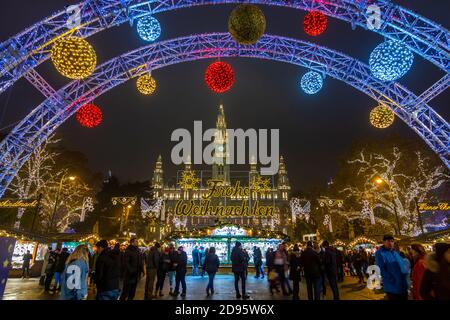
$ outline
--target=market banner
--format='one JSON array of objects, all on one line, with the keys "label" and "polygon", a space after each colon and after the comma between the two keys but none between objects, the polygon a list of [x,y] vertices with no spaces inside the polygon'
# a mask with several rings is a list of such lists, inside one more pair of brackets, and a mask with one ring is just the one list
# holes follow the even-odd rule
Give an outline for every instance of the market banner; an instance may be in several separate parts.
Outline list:
[{"label": "market banner", "polygon": [[16,239],[14,238],[8,238],[2,237],[0,240],[0,299],[2,298],[4,293],[9,272],[12,267],[12,258],[14,250]]},{"label": "market banner", "polygon": [[37,199],[0,199],[0,208],[35,208],[39,205],[39,200]]},{"label": "market banner", "polygon": [[418,203],[418,207],[419,211],[450,211],[450,201],[442,201],[438,202],[432,202],[434,203],[428,202],[420,202]]}]

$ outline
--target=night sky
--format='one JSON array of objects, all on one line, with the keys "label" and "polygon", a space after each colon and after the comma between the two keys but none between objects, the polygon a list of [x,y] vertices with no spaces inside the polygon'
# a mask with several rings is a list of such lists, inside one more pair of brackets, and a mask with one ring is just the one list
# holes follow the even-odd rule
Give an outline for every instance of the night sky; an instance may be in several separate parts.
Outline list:
[{"label": "night sky", "polygon": [[[157,93],[152,97],[143,96],[137,92],[134,80],[122,85],[95,100],[104,112],[104,122],[95,129],[82,128],[73,117],[57,130],[67,148],[85,153],[92,169],[106,174],[109,169],[122,181],[148,180],[151,176],[157,155],[163,154],[165,176],[175,174],[177,168],[170,163],[170,151],[174,144],[170,140],[171,132],[177,128],[186,128],[193,131],[193,120],[204,120],[204,127],[214,127],[220,102],[224,105],[229,128],[280,128],[280,152],[285,156],[287,168],[294,189],[305,189],[324,184],[336,173],[338,160],[346,153],[355,141],[363,139],[382,139],[393,134],[422,145],[422,140],[400,120],[396,119],[394,125],[385,130],[375,129],[368,124],[369,111],[378,104],[364,94],[342,82],[327,77],[321,92],[310,97],[299,89],[299,82],[306,69],[284,63],[243,58],[222,59],[232,64],[237,79],[232,89],[224,95],[213,94],[203,83],[204,68],[213,60],[205,60],[175,65],[152,72],[158,83]],[[367,63],[370,52],[384,39],[378,34],[360,29],[353,31],[348,23],[329,18],[328,30],[319,37],[311,38],[303,33],[302,23],[305,12],[299,10],[261,6],[267,18],[267,33],[281,35],[313,42],[343,52]],[[217,5],[172,11],[157,15],[163,29],[161,40],[198,33],[227,31],[227,19],[234,5]],[[0,1],[0,42],[62,8],[64,4],[72,4],[78,1],[33,0]],[[40,94],[22,78],[13,88],[0,96],[0,128],[18,121],[43,100]],[[118,27],[104,31],[88,39],[97,51],[98,64],[145,44],[127,23]],[[418,95],[444,75],[437,67],[415,55],[413,68],[399,81]],[[449,28],[448,19],[450,4],[449,0],[405,0],[396,2]],[[58,74],[48,60],[37,69],[55,88],[59,88],[68,81]],[[449,91],[430,103],[448,121]]]}]

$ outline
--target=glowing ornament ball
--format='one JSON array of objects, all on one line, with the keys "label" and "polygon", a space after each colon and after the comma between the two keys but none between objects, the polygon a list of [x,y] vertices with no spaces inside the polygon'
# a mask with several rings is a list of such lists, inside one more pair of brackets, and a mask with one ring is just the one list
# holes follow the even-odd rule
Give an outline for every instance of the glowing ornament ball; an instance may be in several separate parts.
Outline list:
[{"label": "glowing ornament ball", "polygon": [[81,126],[89,128],[93,128],[99,125],[102,121],[103,116],[102,112],[100,108],[93,104],[86,104],[79,108],[77,112],[76,113],[76,118],[78,122],[79,122]]},{"label": "glowing ornament ball", "polygon": [[304,92],[311,95],[316,93],[320,91],[323,85],[323,79],[322,75],[317,72],[313,71],[309,71],[302,77],[301,82],[301,87]]},{"label": "glowing ornament ball", "polygon": [[305,33],[311,36],[317,36],[321,34],[326,30],[327,26],[327,19],[326,15],[319,11],[312,11],[305,15],[303,23],[303,26]]},{"label": "glowing ornament ball", "polygon": [[148,41],[149,42],[154,41],[160,37],[161,33],[161,27],[159,22],[156,18],[149,16],[145,17],[143,17],[138,20],[137,25],[137,31],[139,35],[144,41]]},{"label": "glowing ornament ball", "polygon": [[402,43],[398,41],[388,40],[376,47],[372,52],[369,59],[370,70],[375,77],[383,81],[393,81],[399,79],[409,71],[412,65],[414,57],[410,50]]},{"label": "glowing ornament ball", "polygon": [[91,75],[96,67],[97,60],[95,51],[91,45],[84,39],[77,37],[69,37],[58,40],[51,49],[51,59],[56,69],[65,77],[76,80],[83,79]]},{"label": "glowing ornament ball", "polygon": [[382,105],[380,105],[371,110],[369,118],[370,118],[370,122],[373,126],[377,128],[382,129],[386,128],[393,124],[395,118],[395,114],[394,113],[389,107]]},{"label": "glowing ornament ball", "polygon": [[218,61],[213,63],[208,66],[205,72],[205,76],[204,77],[206,85],[213,91],[217,93],[223,93],[229,90],[232,86],[234,82],[234,73],[232,67],[227,63]]},{"label": "glowing ornament ball", "polygon": [[154,93],[157,87],[157,85],[156,81],[153,77],[148,74],[142,75],[144,76],[139,77],[136,84],[137,84],[137,88],[139,92],[145,95],[150,95]]},{"label": "glowing ornament ball", "polygon": [[251,45],[256,43],[261,37],[264,34],[266,26],[266,20],[264,14],[260,8],[255,5],[251,4],[243,4],[237,6],[231,13],[229,17],[228,24],[228,28],[229,32],[236,41],[241,44],[246,45]]}]

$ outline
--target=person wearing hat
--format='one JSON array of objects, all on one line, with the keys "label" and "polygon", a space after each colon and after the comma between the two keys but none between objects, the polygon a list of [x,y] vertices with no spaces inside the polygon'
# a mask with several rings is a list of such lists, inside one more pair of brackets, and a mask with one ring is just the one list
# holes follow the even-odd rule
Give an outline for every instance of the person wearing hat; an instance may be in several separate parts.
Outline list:
[{"label": "person wearing hat", "polygon": [[420,296],[425,300],[450,300],[450,243],[437,243],[434,245],[435,253],[427,255],[425,259],[425,270],[420,287]]},{"label": "person wearing hat", "polygon": [[409,272],[401,256],[394,248],[395,241],[393,235],[385,235],[383,238],[383,246],[375,253],[376,264],[380,269],[383,282],[383,288],[388,300],[408,300],[408,293],[407,276]]},{"label": "person wearing hat", "polygon": [[[250,297],[246,293],[246,268],[247,262],[240,242],[236,240],[235,246],[232,250],[231,254],[232,270],[233,274],[234,272],[235,284],[236,298],[238,299],[242,298],[247,299]],[[239,291],[239,281],[241,281],[242,295]]]},{"label": "person wearing hat", "polygon": [[120,266],[118,259],[114,257],[113,253],[112,253],[106,240],[101,240],[96,244],[98,255],[95,266],[95,282],[97,289],[97,293],[96,300],[118,300],[120,293],[119,288]]}]

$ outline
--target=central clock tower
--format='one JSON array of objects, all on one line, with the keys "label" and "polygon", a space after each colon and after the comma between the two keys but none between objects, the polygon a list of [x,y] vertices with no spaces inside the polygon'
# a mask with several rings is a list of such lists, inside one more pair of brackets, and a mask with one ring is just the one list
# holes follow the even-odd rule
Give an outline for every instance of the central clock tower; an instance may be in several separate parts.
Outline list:
[{"label": "central clock tower", "polygon": [[227,159],[229,155],[227,136],[227,129],[224,111],[223,105],[220,105],[219,109],[219,113],[216,124],[216,132],[214,137],[214,141],[215,147],[213,157],[214,155],[214,163],[212,167],[212,179],[219,179],[224,181],[224,185],[230,185],[230,167],[228,163]]}]

